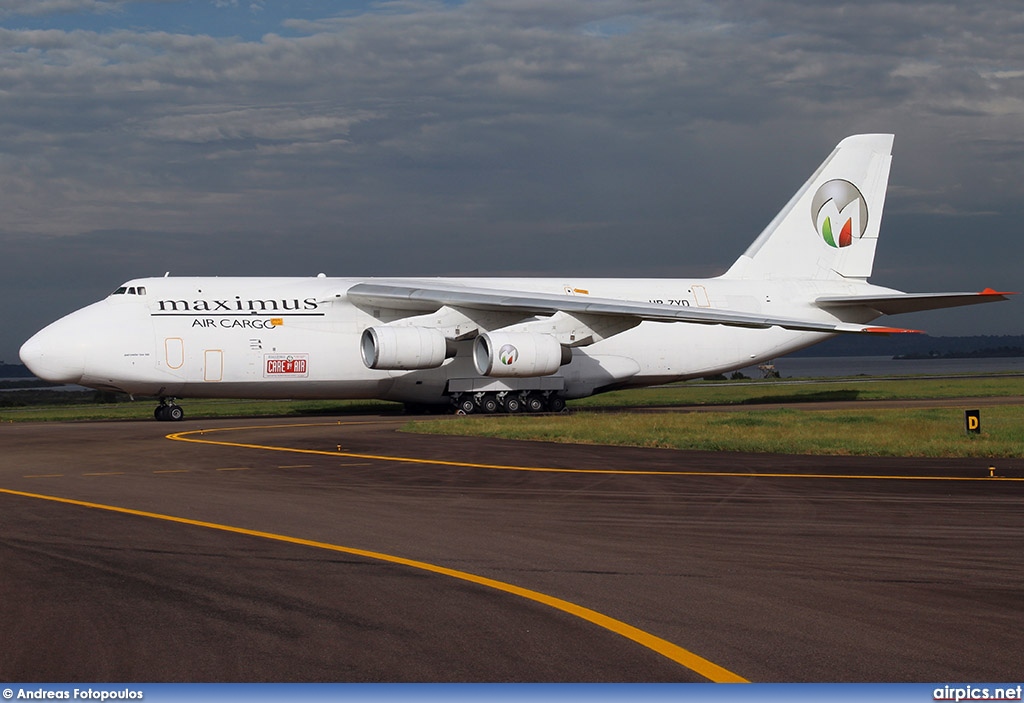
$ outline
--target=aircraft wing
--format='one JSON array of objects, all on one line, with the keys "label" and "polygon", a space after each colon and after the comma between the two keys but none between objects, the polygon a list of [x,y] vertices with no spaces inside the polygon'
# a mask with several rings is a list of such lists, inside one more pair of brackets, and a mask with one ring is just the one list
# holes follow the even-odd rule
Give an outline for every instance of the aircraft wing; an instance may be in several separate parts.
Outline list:
[{"label": "aircraft wing", "polygon": [[821,308],[865,307],[886,315],[907,313],[1007,300],[1006,296],[1017,294],[1008,292],[999,292],[989,288],[979,292],[900,294],[877,296],[820,297],[814,301]]},{"label": "aircraft wing", "polygon": [[468,287],[431,282],[366,282],[353,285],[346,293],[350,301],[362,305],[414,311],[429,312],[444,306],[458,308],[505,312],[517,312],[526,315],[549,315],[559,312],[571,314],[594,315],[665,322],[680,322],[753,328],[769,328],[775,326],[794,330],[830,333],[917,333],[917,330],[836,322],[824,322],[775,317],[706,308],[671,306],[632,301],[543,293],[501,290],[477,287]]}]

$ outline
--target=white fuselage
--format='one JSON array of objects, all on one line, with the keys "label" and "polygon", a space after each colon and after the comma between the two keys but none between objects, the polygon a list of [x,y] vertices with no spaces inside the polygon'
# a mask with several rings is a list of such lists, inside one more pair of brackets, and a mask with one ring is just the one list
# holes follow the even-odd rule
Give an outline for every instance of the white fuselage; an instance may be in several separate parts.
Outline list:
[{"label": "white fuselage", "polygon": [[[105,299],[60,319],[26,342],[21,356],[38,375],[53,380],[141,395],[172,397],[310,398],[376,398],[426,404],[447,402],[450,382],[481,389],[508,387],[478,374],[471,360],[472,340],[455,342],[455,355],[437,368],[408,370],[370,370],[360,356],[360,337],[369,326],[392,323],[411,313],[355,305],[345,297],[350,286],[373,279],[317,278],[149,278],[130,281]],[[786,354],[827,338],[828,334],[774,328],[758,329],[649,320],[603,340],[572,349],[571,361],[543,379],[515,380],[514,388],[555,388],[566,398],[576,398],[615,388],[642,386],[721,373]],[[860,282],[627,279],[444,279],[447,283],[471,287],[624,300],[683,307],[697,307],[817,320],[837,319],[809,303],[819,296],[885,290]]]}]

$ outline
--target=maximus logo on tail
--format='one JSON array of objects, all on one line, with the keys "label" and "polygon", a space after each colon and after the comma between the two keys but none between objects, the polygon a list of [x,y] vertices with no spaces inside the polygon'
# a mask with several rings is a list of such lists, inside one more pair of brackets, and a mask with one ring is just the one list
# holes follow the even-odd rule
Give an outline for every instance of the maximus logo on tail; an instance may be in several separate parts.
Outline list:
[{"label": "maximus logo on tail", "polygon": [[829,246],[836,248],[846,247],[853,243],[854,237],[860,239],[866,230],[868,217],[867,207],[864,199],[858,188],[848,181],[840,179],[835,179],[822,184],[814,194],[811,206],[811,216],[817,232]]}]

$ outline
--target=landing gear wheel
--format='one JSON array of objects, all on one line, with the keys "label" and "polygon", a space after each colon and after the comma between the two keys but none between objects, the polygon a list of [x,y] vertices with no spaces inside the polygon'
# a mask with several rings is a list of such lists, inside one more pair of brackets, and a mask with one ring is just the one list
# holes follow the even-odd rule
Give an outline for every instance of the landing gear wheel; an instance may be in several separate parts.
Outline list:
[{"label": "landing gear wheel", "polygon": [[457,410],[467,415],[474,413],[476,410],[476,405],[472,398],[463,398],[456,404]]},{"label": "landing gear wheel", "polygon": [[516,396],[509,395],[504,400],[504,410],[508,413],[513,414],[521,411],[523,407],[522,401]]},{"label": "landing gear wheel", "polygon": [[179,406],[171,402],[162,402],[157,407],[154,412],[154,416],[157,421],[181,421],[184,417],[184,410]]},{"label": "landing gear wheel", "polygon": [[565,408],[566,404],[564,399],[561,396],[553,395],[548,399],[548,408],[550,412],[562,412]]},{"label": "landing gear wheel", "polygon": [[526,408],[528,412],[535,413],[545,411],[545,403],[542,396],[535,394],[529,394],[526,399]]},{"label": "landing gear wheel", "polygon": [[497,398],[492,394],[487,394],[480,400],[480,405],[483,412],[489,414],[497,412],[499,405]]}]

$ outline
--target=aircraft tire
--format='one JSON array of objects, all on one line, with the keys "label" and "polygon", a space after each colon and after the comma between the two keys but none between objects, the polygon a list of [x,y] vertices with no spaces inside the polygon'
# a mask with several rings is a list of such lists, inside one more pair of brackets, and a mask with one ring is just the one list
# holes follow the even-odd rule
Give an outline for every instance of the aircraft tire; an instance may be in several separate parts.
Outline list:
[{"label": "aircraft tire", "polygon": [[531,393],[526,399],[526,411],[533,413],[545,411],[545,404],[544,399],[540,395]]},{"label": "aircraft tire", "polygon": [[552,412],[562,412],[565,408],[566,404],[564,399],[560,396],[556,395],[552,395],[548,400],[548,410]]},{"label": "aircraft tire", "polygon": [[154,411],[154,418],[158,421],[179,421],[184,419],[184,410],[179,406],[172,403],[158,405]]},{"label": "aircraft tire", "polygon": [[499,408],[499,402],[494,394],[488,393],[480,400],[480,406],[483,412],[490,414],[497,412]]},{"label": "aircraft tire", "polygon": [[520,398],[516,396],[509,395],[504,400],[504,411],[511,414],[522,411],[523,404]]},{"label": "aircraft tire", "polygon": [[463,398],[458,402],[456,406],[458,410],[467,415],[476,412],[476,405],[472,398]]}]

